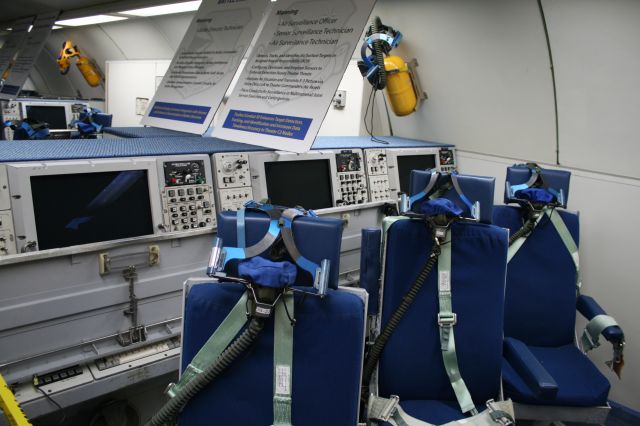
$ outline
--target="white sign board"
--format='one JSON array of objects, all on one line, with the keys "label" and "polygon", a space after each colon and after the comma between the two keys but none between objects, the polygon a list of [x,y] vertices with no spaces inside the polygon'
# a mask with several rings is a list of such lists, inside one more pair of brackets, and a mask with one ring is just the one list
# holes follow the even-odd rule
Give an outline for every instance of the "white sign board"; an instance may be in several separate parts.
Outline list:
[{"label": "white sign board", "polygon": [[172,62],[142,121],[142,124],[192,133],[203,134],[208,128],[221,101],[259,25],[269,2],[265,0],[204,0],[190,25]]},{"label": "white sign board", "polygon": [[15,57],[15,61],[0,91],[0,99],[11,99],[17,96],[28,77],[35,62],[51,32],[51,30],[58,16],[59,12],[53,12],[45,14],[38,15],[34,21],[32,29],[28,34],[25,41]]},{"label": "white sign board", "polygon": [[372,10],[375,0],[277,0],[265,24],[264,29],[227,103],[227,112],[221,121],[222,125],[214,129],[213,136],[230,140],[295,152],[304,152],[309,150],[321,125]]},{"label": "white sign board", "polygon": [[10,74],[15,62],[16,57],[24,42],[28,33],[29,28],[33,22],[33,18],[26,18],[14,22],[12,29],[0,50],[0,87],[1,87]]}]

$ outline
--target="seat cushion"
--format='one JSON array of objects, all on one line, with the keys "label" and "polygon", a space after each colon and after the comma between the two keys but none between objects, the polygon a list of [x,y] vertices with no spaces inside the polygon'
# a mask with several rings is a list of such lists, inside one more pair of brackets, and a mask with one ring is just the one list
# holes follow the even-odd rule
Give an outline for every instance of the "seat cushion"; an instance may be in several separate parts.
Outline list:
[{"label": "seat cushion", "polygon": [[[452,270],[451,274],[452,306],[458,320],[454,332],[460,371],[475,402],[479,403],[498,396],[500,387],[504,294],[507,242],[506,230],[494,226],[474,223],[457,223],[452,226]],[[429,276],[413,303],[391,336],[381,356],[379,366],[379,387],[381,395],[398,395],[401,400],[456,400],[443,364],[437,320],[438,308],[437,266]],[[387,237],[382,312],[382,325],[386,324],[413,282],[431,250],[431,231],[423,221],[397,220],[389,229]]]},{"label": "seat cushion", "polygon": [[558,384],[558,391],[556,397],[551,400],[541,398],[532,391],[514,369],[507,361],[503,361],[503,380],[505,396],[512,398],[515,402],[539,405],[574,406],[598,406],[606,404],[610,385],[607,379],[595,366],[574,344],[553,348],[528,346],[529,349]]},{"label": "seat cushion", "polygon": [[[364,324],[364,303],[357,295],[331,289],[325,299],[295,294],[295,317],[297,321],[294,330],[292,388],[292,420],[295,425],[355,425],[357,420],[358,399],[362,359]],[[227,425],[265,426],[273,423],[273,320],[270,318],[252,348],[215,381],[192,399],[181,415],[180,424],[192,426],[216,424]],[[184,323],[182,363],[183,370],[240,298],[244,288],[231,284],[200,284],[191,288],[186,301]]]}]

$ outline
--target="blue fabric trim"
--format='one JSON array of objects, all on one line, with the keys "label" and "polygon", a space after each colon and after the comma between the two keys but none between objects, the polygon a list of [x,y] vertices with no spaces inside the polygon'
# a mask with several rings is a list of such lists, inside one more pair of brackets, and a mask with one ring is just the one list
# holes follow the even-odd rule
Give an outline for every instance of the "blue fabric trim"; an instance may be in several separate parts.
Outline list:
[{"label": "blue fabric trim", "polygon": [[296,263],[300,267],[308,272],[314,277],[316,273],[316,269],[320,266],[301,255],[298,259],[295,259]]},{"label": "blue fabric trim", "polygon": [[225,259],[224,261],[225,265],[230,261],[232,260],[239,259],[241,260],[246,258],[245,252],[243,248],[233,247],[225,247],[224,249],[226,253]]},{"label": "blue fabric trim", "polygon": [[246,233],[245,220],[245,215],[246,209],[240,209],[237,213],[237,245],[242,248],[246,247],[245,237]]}]

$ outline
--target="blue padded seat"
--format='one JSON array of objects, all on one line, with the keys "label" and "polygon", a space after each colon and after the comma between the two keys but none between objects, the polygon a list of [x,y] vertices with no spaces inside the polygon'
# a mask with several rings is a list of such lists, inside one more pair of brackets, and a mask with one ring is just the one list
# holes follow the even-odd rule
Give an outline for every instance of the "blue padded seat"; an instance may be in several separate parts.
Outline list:
[{"label": "blue padded seat", "polygon": [[[508,264],[505,315],[505,336],[513,337],[524,342],[528,345],[548,347],[561,346],[574,343],[576,314],[576,270],[571,256],[548,217],[544,217],[531,235]],[[522,215],[520,207],[508,206],[494,206],[494,224],[510,229],[510,234],[515,232],[522,227]],[[579,244],[579,224],[577,215],[563,210],[555,210],[552,214],[560,214],[577,244]]]},{"label": "blue padded seat", "polygon": [[[426,400],[405,400],[400,402],[404,411],[411,416],[433,424],[438,425],[461,419],[463,417],[460,412],[460,409],[457,402],[448,401]],[[483,404],[476,406],[479,412],[487,407]],[[390,423],[382,422],[381,425],[388,426]]]},{"label": "blue padded seat", "polygon": [[[316,426],[352,426],[356,424],[360,378],[365,314],[363,301],[357,295],[330,289],[325,299],[295,294],[295,316],[297,320],[294,330],[292,388],[292,421],[294,425]],[[253,348],[215,382],[204,389],[185,408],[180,419],[180,424],[192,426],[218,424],[223,425],[263,426],[273,424],[273,320],[269,319]],[[188,294],[185,309],[182,362],[183,370],[240,298],[244,288],[231,284],[201,284],[193,287]]]},{"label": "blue padded seat", "polygon": [[[343,224],[341,220],[332,218],[322,218],[300,217],[294,220],[292,228],[296,245],[301,253],[310,260],[319,265],[323,259],[329,259],[331,265],[329,281],[329,288],[337,289],[338,283],[340,252]],[[248,210],[246,214],[245,225],[246,245],[250,246],[260,241],[269,228],[270,219],[266,214]],[[225,211],[218,215],[218,237],[223,240],[223,245],[229,247],[237,246],[236,212]],[[312,279],[308,274],[298,274],[296,282],[302,285],[306,284],[313,285]]]},{"label": "blue padded seat", "polygon": [[558,386],[557,395],[551,400],[545,399],[534,393],[509,363],[505,360],[503,366],[504,393],[517,402],[535,405],[584,406],[606,406],[610,385],[608,380],[595,366],[573,343],[552,348],[546,347],[528,346],[528,348],[553,378]]},{"label": "blue padded seat", "polygon": [[[505,230],[491,225],[476,223],[454,223],[451,228],[452,236],[452,273],[451,278],[453,310],[459,318],[454,330],[460,371],[476,404],[482,405],[486,400],[499,397],[502,353],[503,312],[507,246],[507,234]],[[464,417],[458,406],[443,364],[437,320],[438,306],[437,273],[432,272],[412,305],[387,343],[379,362],[379,395],[385,397],[399,395],[401,407],[422,420],[438,423]],[[421,221],[398,220],[388,229],[382,312],[382,325],[386,324],[417,275],[431,250],[432,242],[430,229]]]}]

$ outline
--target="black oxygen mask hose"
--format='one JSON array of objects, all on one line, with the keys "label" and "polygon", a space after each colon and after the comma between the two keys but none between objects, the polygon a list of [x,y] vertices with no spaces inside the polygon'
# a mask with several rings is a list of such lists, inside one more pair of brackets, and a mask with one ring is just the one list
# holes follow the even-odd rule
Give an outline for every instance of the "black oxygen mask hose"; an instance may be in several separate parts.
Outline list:
[{"label": "black oxygen mask hose", "polygon": [[[158,426],[173,425],[178,414],[192,398],[229,368],[233,363],[254,344],[264,327],[266,318],[255,314],[255,308],[258,303],[254,299],[251,320],[245,329],[222,353],[218,358],[184,386],[177,395],[169,400],[146,424],[146,426]],[[274,305],[282,293],[274,289],[261,287],[254,288],[260,297],[260,303]],[[248,289],[251,295],[253,290]]]},{"label": "black oxygen mask hose", "polygon": [[537,217],[531,214],[525,222],[522,227],[512,234],[509,238],[508,244],[511,246],[517,240],[522,237],[528,236],[532,232],[535,227],[537,221]]},{"label": "black oxygen mask hose", "polygon": [[[417,276],[408,291],[403,297],[399,305],[396,309],[369,351],[366,358],[363,370],[363,386],[368,389],[369,382],[383,350],[394,331],[416,298],[431,272],[436,263],[441,252],[440,242],[435,236],[435,228],[432,223],[432,229],[434,242],[430,253]],[[363,392],[363,397],[368,398],[368,392]]]},{"label": "black oxygen mask hose", "polygon": [[[373,52],[375,56],[376,64],[379,68],[377,73],[378,79],[377,83],[375,87],[376,90],[381,90],[386,87],[387,79],[385,67],[384,63],[384,59],[383,42],[380,40],[375,40],[372,45],[373,49]],[[382,27],[382,23],[380,18],[376,16],[371,24],[370,29],[372,35],[377,34],[381,31]]]}]

